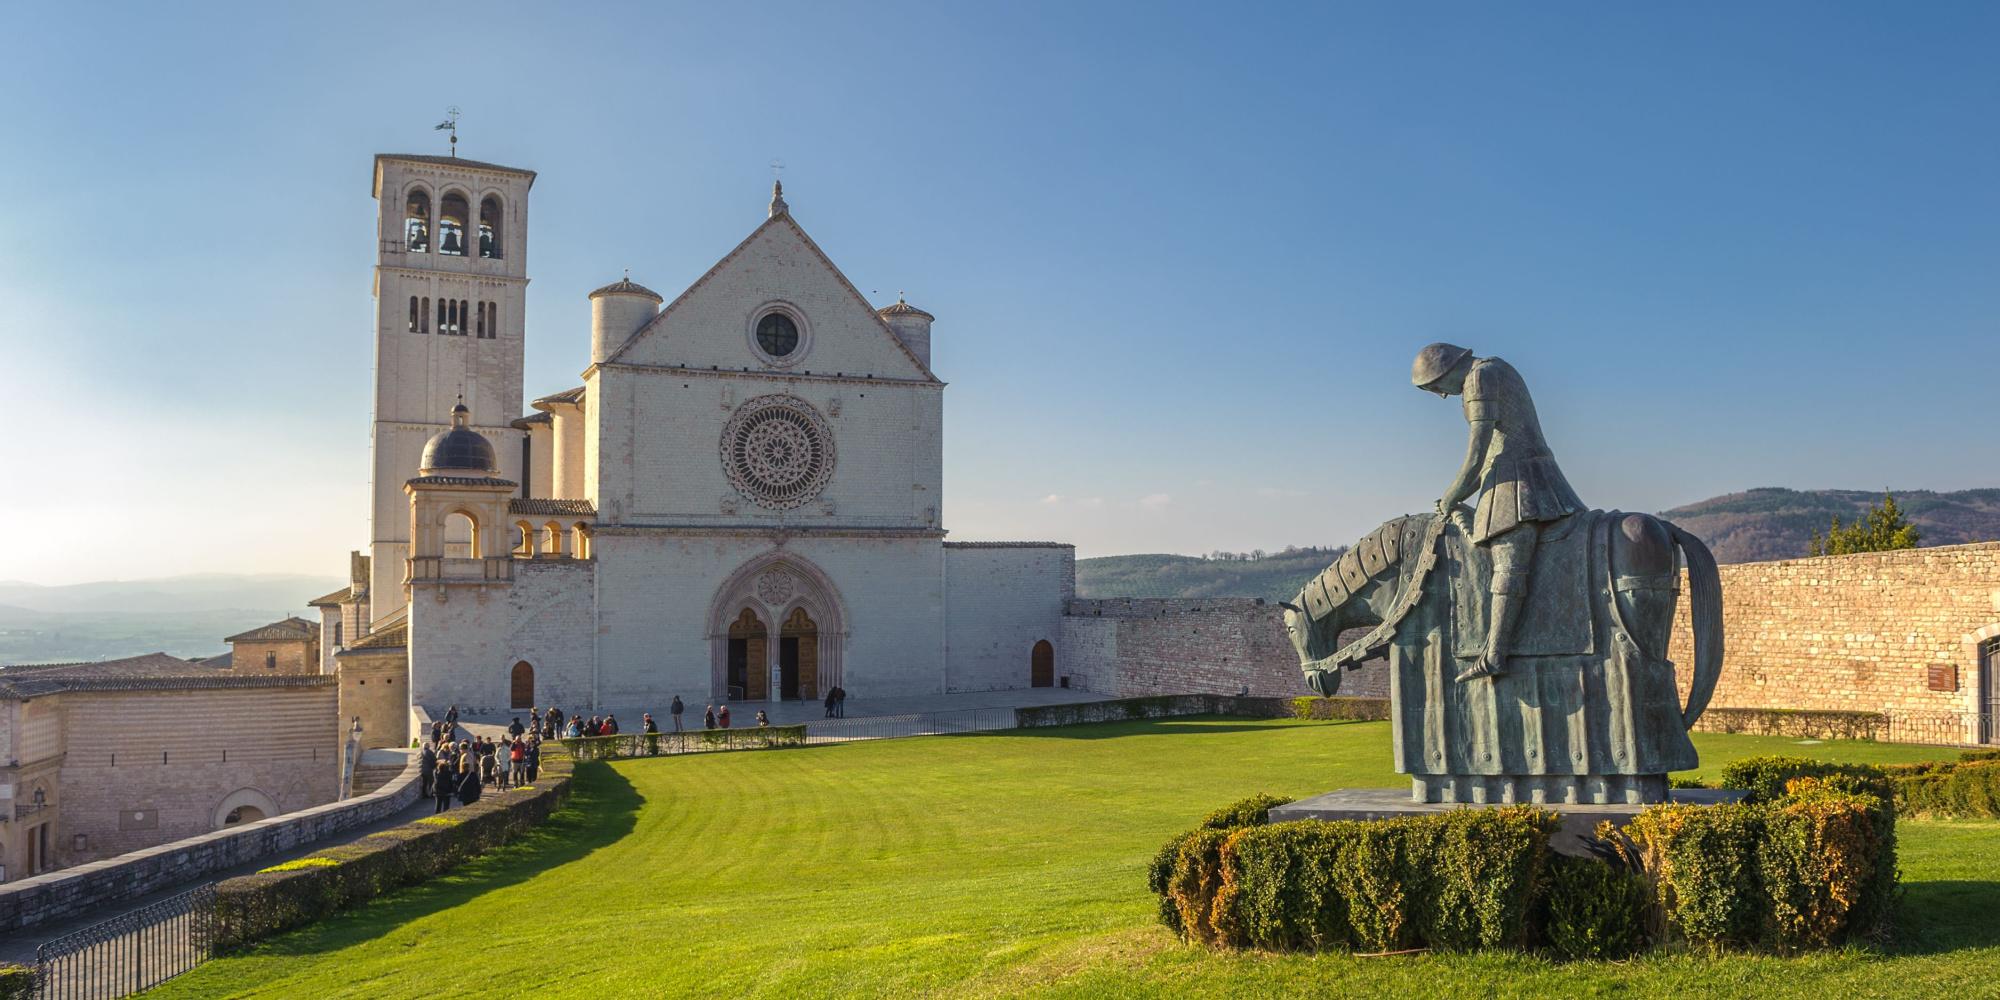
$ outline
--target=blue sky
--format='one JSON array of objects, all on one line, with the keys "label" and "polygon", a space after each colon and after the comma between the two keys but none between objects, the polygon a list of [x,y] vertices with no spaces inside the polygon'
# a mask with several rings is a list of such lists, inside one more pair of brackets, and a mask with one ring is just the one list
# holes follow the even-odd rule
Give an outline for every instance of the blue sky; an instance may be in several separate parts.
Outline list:
[{"label": "blue sky", "polygon": [[1465,433],[1458,407],[1407,387],[1408,359],[1426,341],[1448,339],[1512,360],[1528,377],[1557,453],[1583,497],[1598,506],[1653,510],[1752,486],[1946,489],[1993,485],[2000,248],[2000,6],[1988,4],[940,4],[292,4],[100,6],[9,2],[0,39],[0,386],[16,415],[0,449],[0,521],[13,526],[0,577],[52,583],[212,570],[343,572],[345,550],[365,543],[373,221],[371,154],[444,151],[432,126],[449,104],[463,108],[461,154],[537,169],[530,224],[529,395],[573,386],[587,354],[588,292],[624,269],[672,297],[761,220],[775,157],[796,216],[864,291],[937,313],[935,367],[947,381],[946,521],[956,539],[1054,538],[1088,555],[1344,543],[1393,514],[1426,508],[1455,472]]}]

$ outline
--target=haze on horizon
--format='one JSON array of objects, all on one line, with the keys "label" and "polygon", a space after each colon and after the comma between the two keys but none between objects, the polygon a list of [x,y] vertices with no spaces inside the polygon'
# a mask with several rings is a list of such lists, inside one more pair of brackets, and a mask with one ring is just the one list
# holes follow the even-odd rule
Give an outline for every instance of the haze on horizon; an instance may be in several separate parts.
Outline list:
[{"label": "haze on horizon", "polygon": [[874,302],[907,298],[937,315],[935,369],[947,382],[945,524],[955,537],[1073,540],[1082,555],[1343,544],[1395,513],[1429,509],[1465,447],[1460,407],[1410,390],[1407,365],[1422,344],[1443,338],[1506,357],[1526,374],[1568,477],[1592,505],[1649,511],[1755,486],[1954,489],[1994,485],[1991,372],[2000,306],[2000,134],[1983,124],[2000,101],[2000,8],[1977,3],[1610,7],[1590,4],[1236,8],[1166,5],[882,6],[866,17],[816,4],[551,7],[492,3],[463,18],[367,3],[197,8],[16,5],[0,51],[0,387],[16,416],[0,449],[0,522],[11,527],[0,578],[52,584],[210,572],[344,574],[347,550],[366,546],[374,220],[367,175],[375,152],[445,152],[434,125],[451,104],[463,109],[460,155],[539,170],[530,205],[528,395],[575,386],[588,346],[588,292],[624,270],[672,298],[761,221],[776,158],[794,215]]}]

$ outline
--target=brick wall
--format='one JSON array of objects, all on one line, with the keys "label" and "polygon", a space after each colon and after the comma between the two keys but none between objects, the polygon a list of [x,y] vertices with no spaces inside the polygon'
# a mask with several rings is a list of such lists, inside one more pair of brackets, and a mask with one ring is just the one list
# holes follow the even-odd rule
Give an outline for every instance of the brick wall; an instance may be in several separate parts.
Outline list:
[{"label": "brick wall", "polygon": [[232,644],[230,669],[239,674],[254,676],[321,674],[320,652],[316,641],[301,639],[280,640],[243,640]]},{"label": "brick wall", "polygon": [[[1726,653],[1722,676],[1711,704],[1724,707],[1865,710],[1891,714],[1891,738],[1945,738],[1943,729],[1964,724],[1979,707],[1980,667],[1975,636],[1996,634],[1996,589],[2000,589],[2000,541],[1899,551],[1721,566]],[[1685,692],[1693,659],[1684,585],[1671,652]],[[1928,678],[1933,665],[1956,669],[1956,691],[1929,690]],[[1924,724],[1941,729],[1934,734],[1913,731]]]},{"label": "brick wall", "polygon": [[[1073,686],[1125,697],[1160,694],[1235,694],[1247,686],[1251,695],[1283,697],[1308,694],[1278,606],[1247,598],[1198,598],[1190,599],[1083,599],[1068,601],[1063,626],[1066,663],[1058,662],[1058,673],[1069,672]],[[1386,672],[1372,667],[1346,674],[1340,694],[1386,696]]]}]

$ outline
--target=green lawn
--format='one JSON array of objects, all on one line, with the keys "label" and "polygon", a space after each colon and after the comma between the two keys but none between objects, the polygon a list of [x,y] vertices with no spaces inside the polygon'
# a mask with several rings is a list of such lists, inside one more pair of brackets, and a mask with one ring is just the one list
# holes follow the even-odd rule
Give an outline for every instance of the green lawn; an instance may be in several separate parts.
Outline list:
[{"label": "green lawn", "polygon": [[[1590,996],[1973,997],[2000,994],[2000,823],[1902,823],[1908,918],[1903,941],[1887,955],[1857,951],[1804,958],[1670,956],[1623,963],[1558,964],[1512,953],[1389,958],[1217,953],[1183,946],[1156,923],[1142,868],[1158,845],[1214,807],[1260,790],[1298,796],[1342,785],[1393,785],[1386,723],[1342,724],[1204,719],[1148,722],[586,765],[579,769],[575,803],[532,840],[477,862],[446,880],[399,893],[233,958],[215,961],[155,992],[162,997],[328,997],[768,995],[1212,995]],[[1881,762],[1949,756],[1930,748],[1703,735],[1696,740],[1711,767],[1736,757],[1776,751]]]}]

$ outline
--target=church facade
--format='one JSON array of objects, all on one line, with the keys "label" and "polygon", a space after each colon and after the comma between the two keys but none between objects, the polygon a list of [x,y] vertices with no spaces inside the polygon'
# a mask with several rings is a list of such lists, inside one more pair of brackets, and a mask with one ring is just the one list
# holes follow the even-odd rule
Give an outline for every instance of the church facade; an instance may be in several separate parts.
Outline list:
[{"label": "church facade", "polygon": [[1074,549],[1062,543],[951,543],[942,520],[944,384],[931,369],[931,315],[904,302],[872,306],[794,219],[776,184],[765,219],[672,302],[627,278],[590,292],[587,337],[580,312],[574,343],[582,383],[522,404],[527,202],[533,172],[450,157],[381,155],[375,159],[374,194],[380,208],[372,535],[368,557],[354,559],[353,586],[320,600],[325,668],[406,666],[409,703],[495,713],[555,704],[574,710],[662,710],[668,701],[820,699],[835,685],[869,699],[1052,685],[1066,601],[1074,597]]}]

